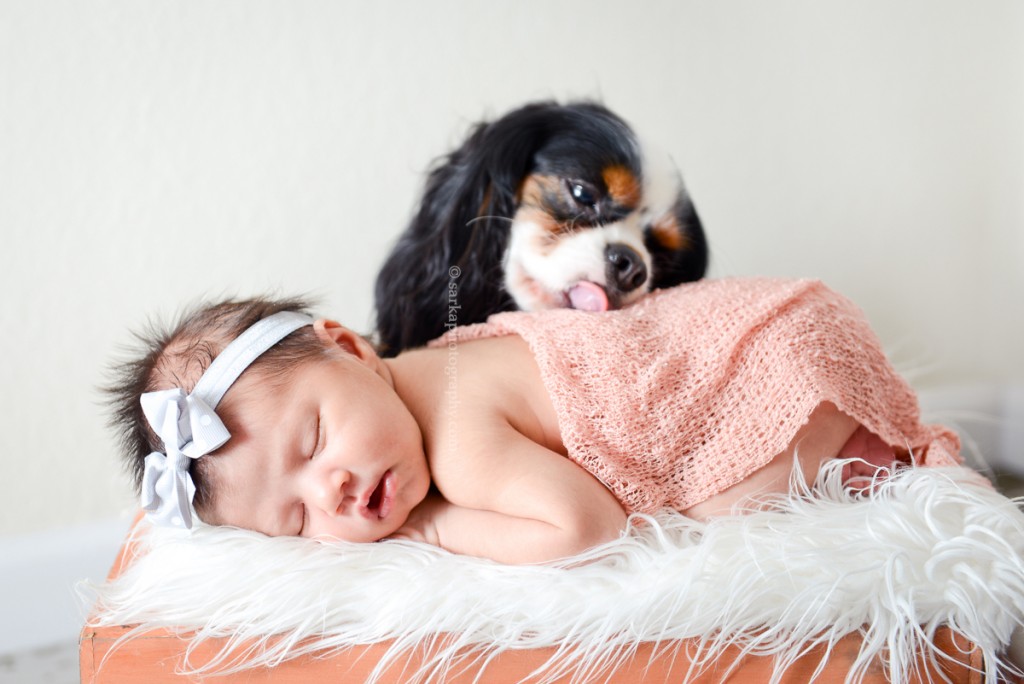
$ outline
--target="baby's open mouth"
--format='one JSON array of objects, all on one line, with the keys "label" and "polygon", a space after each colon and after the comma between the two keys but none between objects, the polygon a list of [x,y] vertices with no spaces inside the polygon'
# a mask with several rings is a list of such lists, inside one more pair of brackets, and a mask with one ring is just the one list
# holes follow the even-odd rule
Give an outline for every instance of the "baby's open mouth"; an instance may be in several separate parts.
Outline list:
[{"label": "baby's open mouth", "polygon": [[386,518],[392,507],[395,485],[395,475],[389,470],[384,473],[368,500],[366,508],[369,514],[380,519]]}]

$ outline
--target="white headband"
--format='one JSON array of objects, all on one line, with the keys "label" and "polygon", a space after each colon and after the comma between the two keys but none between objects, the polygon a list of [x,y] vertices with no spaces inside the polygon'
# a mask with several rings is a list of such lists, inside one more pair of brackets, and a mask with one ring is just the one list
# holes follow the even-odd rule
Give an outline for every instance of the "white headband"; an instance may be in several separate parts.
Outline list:
[{"label": "white headband", "polygon": [[146,393],[139,398],[146,418],[163,442],[166,453],[154,452],[146,457],[141,492],[141,504],[149,519],[156,524],[192,529],[192,506],[195,488],[188,471],[189,459],[196,459],[220,447],[230,438],[230,434],[214,410],[229,388],[253,361],[290,333],[313,322],[313,318],[301,313],[285,311],[261,319],[228,344],[205,371],[189,395],[179,388]]}]

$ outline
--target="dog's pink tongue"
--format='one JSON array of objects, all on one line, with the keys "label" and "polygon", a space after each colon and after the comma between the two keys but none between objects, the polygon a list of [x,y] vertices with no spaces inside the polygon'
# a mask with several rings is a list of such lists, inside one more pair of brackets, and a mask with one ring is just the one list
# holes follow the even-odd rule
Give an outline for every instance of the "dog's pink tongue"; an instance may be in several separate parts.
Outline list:
[{"label": "dog's pink tongue", "polygon": [[605,290],[600,286],[594,283],[587,281],[581,281],[569,289],[568,295],[571,306],[575,309],[585,311],[596,312],[607,311],[609,308],[609,302]]}]

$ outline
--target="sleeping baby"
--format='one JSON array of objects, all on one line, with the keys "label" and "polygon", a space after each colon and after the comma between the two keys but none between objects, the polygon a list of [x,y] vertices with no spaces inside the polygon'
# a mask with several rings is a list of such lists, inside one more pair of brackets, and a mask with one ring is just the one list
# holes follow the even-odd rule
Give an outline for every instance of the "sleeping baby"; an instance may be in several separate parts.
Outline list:
[{"label": "sleeping baby", "polygon": [[703,281],[653,293],[629,308],[596,314],[569,310],[497,314],[486,323],[452,330],[426,347],[382,360],[369,341],[330,319],[314,319],[299,300],[224,301],[195,310],[166,332],[144,335],[144,352],[119,368],[118,382],[110,390],[125,454],[149,517],[154,523],[190,528],[196,517],[206,524],[238,526],[266,534],[364,542],[395,538],[423,541],[456,552],[516,564],[563,558],[620,536],[628,515],[670,508],[700,519],[725,514],[795,487],[806,493],[824,463],[841,457],[845,486],[865,491],[896,467],[959,464],[958,439],[948,428],[921,424],[914,392],[889,364],[863,315],[854,305],[816,281],[725,279]]}]

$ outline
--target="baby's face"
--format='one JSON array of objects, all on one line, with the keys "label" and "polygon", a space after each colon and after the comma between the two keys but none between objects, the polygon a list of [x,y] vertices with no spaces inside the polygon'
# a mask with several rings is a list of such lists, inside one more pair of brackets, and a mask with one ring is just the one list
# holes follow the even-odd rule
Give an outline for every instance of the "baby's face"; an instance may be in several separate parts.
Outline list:
[{"label": "baby's face", "polygon": [[278,389],[258,379],[242,377],[231,391],[236,393],[236,414],[242,418],[225,447],[211,457],[209,483],[214,494],[202,518],[209,523],[239,526],[273,536],[293,535],[361,542],[375,541],[394,533],[426,495],[430,480],[419,427],[387,380],[371,364],[351,354],[340,354],[323,360],[302,363]]}]

